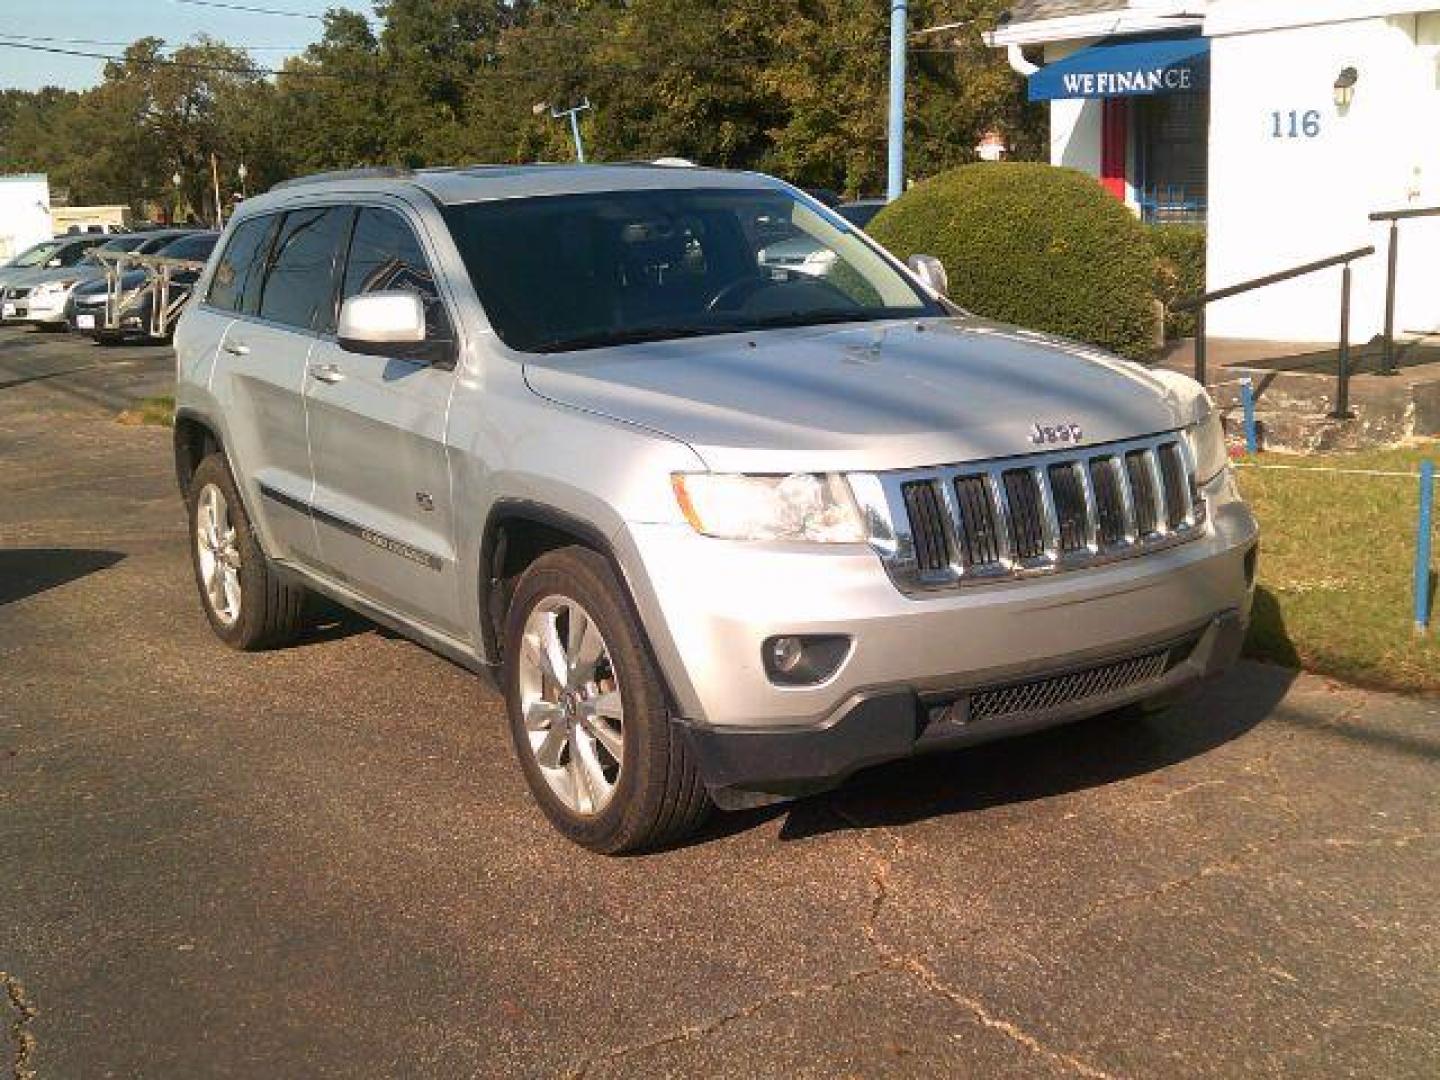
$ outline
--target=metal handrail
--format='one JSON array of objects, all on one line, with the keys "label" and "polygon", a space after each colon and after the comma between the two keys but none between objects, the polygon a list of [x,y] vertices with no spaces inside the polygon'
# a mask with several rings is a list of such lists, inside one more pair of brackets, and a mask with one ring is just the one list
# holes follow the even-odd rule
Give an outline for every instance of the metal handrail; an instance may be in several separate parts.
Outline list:
[{"label": "metal handrail", "polygon": [[1371,245],[1271,274],[1179,301],[1171,307],[1176,311],[1186,311],[1198,308],[1203,305],[1349,262],[1375,253],[1375,247]]},{"label": "metal handrail", "polygon": [[1394,362],[1394,330],[1397,274],[1398,264],[1398,230],[1400,221],[1440,216],[1440,207],[1426,207],[1371,212],[1369,219],[1373,222],[1390,221],[1384,333],[1381,374],[1394,375],[1398,371]]},{"label": "metal handrail", "polygon": [[1195,379],[1204,385],[1206,379],[1207,354],[1206,337],[1206,306],[1210,303],[1337,266],[1343,266],[1341,301],[1341,324],[1337,371],[1338,387],[1333,417],[1347,419],[1353,416],[1349,409],[1350,351],[1350,317],[1352,282],[1352,262],[1373,255],[1376,250],[1372,244],[1339,254],[1178,301],[1172,307],[1172,311],[1196,311]]}]

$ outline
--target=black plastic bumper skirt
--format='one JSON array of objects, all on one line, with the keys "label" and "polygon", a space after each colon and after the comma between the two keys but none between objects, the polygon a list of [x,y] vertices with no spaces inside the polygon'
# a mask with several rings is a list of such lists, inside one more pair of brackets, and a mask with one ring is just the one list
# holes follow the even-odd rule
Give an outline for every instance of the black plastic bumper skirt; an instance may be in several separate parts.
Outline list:
[{"label": "black plastic bumper skirt", "polygon": [[[718,805],[728,808],[753,806],[828,790],[863,768],[924,752],[981,743],[1089,717],[1141,701],[1164,703],[1182,698],[1204,680],[1227,671],[1238,659],[1247,624],[1239,612],[1225,612],[1185,635],[1066,667],[1013,673],[1004,678],[936,694],[903,688],[859,695],[823,726],[791,729],[718,728],[676,720]],[[998,713],[971,708],[972,702],[993,701],[998,692],[1019,707]]]}]

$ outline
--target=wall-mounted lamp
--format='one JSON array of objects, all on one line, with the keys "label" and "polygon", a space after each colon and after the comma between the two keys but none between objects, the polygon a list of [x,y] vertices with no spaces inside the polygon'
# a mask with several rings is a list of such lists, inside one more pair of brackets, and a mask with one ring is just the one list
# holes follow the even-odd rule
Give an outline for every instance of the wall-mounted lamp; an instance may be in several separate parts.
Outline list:
[{"label": "wall-mounted lamp", "polygon": [[1353,101],[1356,85],[1358,81],[1358,70],[1352,66],[1347,66],[1341,70],[1333,85],[1334,102],[1338,110],[1343,111],[1348,110]]}]

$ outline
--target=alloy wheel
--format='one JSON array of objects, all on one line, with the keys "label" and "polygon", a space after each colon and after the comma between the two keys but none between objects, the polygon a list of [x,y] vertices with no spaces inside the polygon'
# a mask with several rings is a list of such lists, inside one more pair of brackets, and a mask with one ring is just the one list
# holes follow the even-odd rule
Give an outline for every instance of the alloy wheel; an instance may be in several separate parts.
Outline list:
[{"label": "alloy wheel", "polygon": [[195,537],[201,581],[209,607],[217,620],[226,627],[233,625],[239,617],[241,608],[240,561],[236,528],[231,518],[227,498],[216,484],[205,484],[197,499]]},{"label": "alloy wheel", "polygon": [[580,604],[569,598],[553,594],[537,603],[526,619],[518,662],[520,706],[529,750],[551,790],[575,815],[590,816],[600,813],[611,800],[620,781],[624,754],[622,698],[609,649],[596,623]]}]

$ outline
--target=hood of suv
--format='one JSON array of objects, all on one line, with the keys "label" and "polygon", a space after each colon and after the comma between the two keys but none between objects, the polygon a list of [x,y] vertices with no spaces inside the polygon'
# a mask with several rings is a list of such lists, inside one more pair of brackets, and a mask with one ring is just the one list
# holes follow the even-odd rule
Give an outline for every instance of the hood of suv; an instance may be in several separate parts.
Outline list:
[{"label": "hood of suv", "polygon": [[877,471],[1010,456],[1065,446],[1066,442],[1038,445],[1031,439],[1037,425],[1061,429],[1081,444],[1097,444],[1173,429],[1193,419],[1194,399],[1184,397],[1187,383],[1071,342],[975,319],[890,322],[699,338],[530,358],[525,378],[536,393],[557,402],[649,428],[689,443],[714,471]]},{"label": "hood of suv", "polygon": [[62,281],[83,282],[105,277],[103,268],[78,263],[69,267],[55,268],[43,268],[26,271],[13,277],[9,282],[12,286],[33,288],[48,283]]}]

